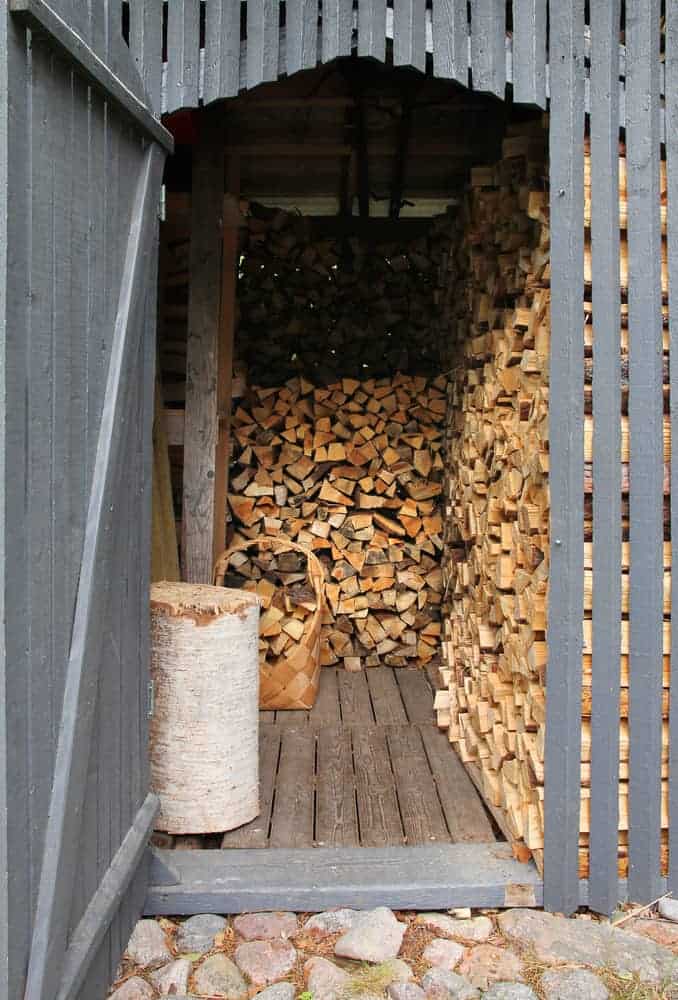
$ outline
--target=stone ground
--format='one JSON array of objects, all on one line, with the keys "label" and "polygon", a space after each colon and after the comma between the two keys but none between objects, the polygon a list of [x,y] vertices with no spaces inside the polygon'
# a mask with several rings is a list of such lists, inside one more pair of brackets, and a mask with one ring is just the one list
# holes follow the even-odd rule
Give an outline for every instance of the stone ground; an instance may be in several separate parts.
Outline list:
[{"label": "stone ground", "polygon": [[678,901],[664,900],[656,912],[630,917],[618,927],[584,913],[571,920],[528,909],[498,911],[429,913],[395,913],[383,907],[368,911],[342,909],[314,915],[286,913],[246,914],[231,918],[205,914],[185,919],[144,919],[137,924],[109,1000],[153,1000],[166,996],[178,1000],[360,1000],[658,1000],[678,1000]]}]

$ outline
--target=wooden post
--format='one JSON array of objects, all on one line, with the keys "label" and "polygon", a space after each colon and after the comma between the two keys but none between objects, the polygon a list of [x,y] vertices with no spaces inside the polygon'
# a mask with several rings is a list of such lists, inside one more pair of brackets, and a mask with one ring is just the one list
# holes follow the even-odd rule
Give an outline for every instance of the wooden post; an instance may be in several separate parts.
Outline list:
[{"label": "wooden post", "polygon": [[191,211],[191,240],[190,244],[186,398],[185,404],[182,533],[182,568],[184,581],[204,583],[210,582],[212,573],[215,499],[215,466],[218,431],[218,396],[217,359],[220,329],[221,243],[224,180],[224,131],[222,114],[205,115],[194,154]]},{"label": "wooden post", "polygon": [[226,547],[226,527],[230,448],[230,434],[232,399],[233,344],[234,339],[238,259],[239,247],[239,159],[237,154],[231,154],[227,161],[226,193],[223,200],[223,226],[222,233],[223,245],[221,267],[221,301],[218,347],[217,390],[217,413],[218,425],[215,464],[213,563]]}]

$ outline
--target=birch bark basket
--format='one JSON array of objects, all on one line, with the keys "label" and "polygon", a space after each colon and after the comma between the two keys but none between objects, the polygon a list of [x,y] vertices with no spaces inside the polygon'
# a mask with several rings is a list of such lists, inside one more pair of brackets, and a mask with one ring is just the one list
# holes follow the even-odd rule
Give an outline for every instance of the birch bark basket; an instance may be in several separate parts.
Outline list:
[{"label": "birch bark basket", "polygon": [[224,832],[244,824],[258,816],[258,720],[259,674],[258,654],[259,604],[255,594],[206,585],[160,582],[151,586],[152,674],[155,704],[150,728],[151,786],[162,803],[156,829],[175,834]]}]

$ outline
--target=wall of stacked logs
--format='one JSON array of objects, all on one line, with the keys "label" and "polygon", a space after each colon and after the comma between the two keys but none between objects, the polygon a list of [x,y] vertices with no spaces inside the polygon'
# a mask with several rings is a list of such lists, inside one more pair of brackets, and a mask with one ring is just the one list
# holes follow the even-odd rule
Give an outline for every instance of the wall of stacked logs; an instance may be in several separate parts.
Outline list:
[{"label": "wall of stacked logs", "polygon": [[[449,327],[452,332],[446,432],[445,538],[444,687],[437,696],[438,717],[517,854],[543,864],[545,719],[549,553],[548,425],[549,305],[549,229],[545,132],[536,127],[526,133],[507,134],[500,163],[472,171],[471,186],[459,220],[460,243],[445,297]],[[591,387],[593,356],[590,292],[590,241],[587,229],[585,317],[585,618],[583,622],[583,661],[580,876],[588,875],[591,747],[592,536],[592,431]],[[623,531],[623,604],[621,669],[619,875],[627,875],[628,785],[628,474],[628,382],[626,304],[621,307],[623,407],[622,413]],[[620,223],[625,230],[625,170],[622,156]],[[625,303],[626,269],[624,237],[622,233],[622,298]],[[668,534],[665,588],[667,618],[670,581]],[[665,461],[669,456],[668,424],[665,433]],[[669,664],[665,655],[665,684],[668,688]],[[667,832],[664,828],[664,863],[667,855]],[[668,712],[668,694],[665,690],[665,719]],[[665,733],[665,768],[669,752]]]}]

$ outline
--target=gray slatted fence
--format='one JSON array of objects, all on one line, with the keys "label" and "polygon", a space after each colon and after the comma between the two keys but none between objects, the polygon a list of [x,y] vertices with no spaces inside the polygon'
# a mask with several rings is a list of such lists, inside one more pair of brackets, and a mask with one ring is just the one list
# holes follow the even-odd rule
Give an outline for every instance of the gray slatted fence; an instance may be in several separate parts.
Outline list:
[{"label": "gray slatted fence", "polygon": [[[667,235],[669,302],[669,358],[678,358],[678,4],[668,4],[666,31],[666,147],[667,169]],[[672,710],[670,715],[669,800],[670,827],[669,836],[669,876],[667,889],[678,896],[678,711]],[[670,366],[671,440],[671,469],[678,469],[678,364]],[[671,566],[678,566],[678,503],[671,503]],[[671,628],[671,663],[678,664],[678,628]],[[671,609],[672,622],[678,621],[678,598],[675,586],[672,590]]]},{"label": "gray slatted fence", "polygon": [[663,603],[663,431],[661,245],[659,187],[660,139],[659,30],[660,0],[628,0],[626,7],[626,113],[628,217],[629,407],[630,459],[630,569],[629,726],[631,737],[629,764],[629,893],[633,899],[650,899],[659,895],[661,800]]},{"label": "gray slatted fence", "polygon": [[591,25],[591,56],[590,181],[594,363],[592,390],[592,408],[594,421],[593,572],[594,581],[593,612],[591,755],[590,905],[603,912],[613,912],[618,900],[617,848],[619,777],[619,728],[620,706],[622,517],[621,510],[621,343],[620,332],[621,316],[619,214],[619,43],[621,3],[617,0],[610,0]]}]

